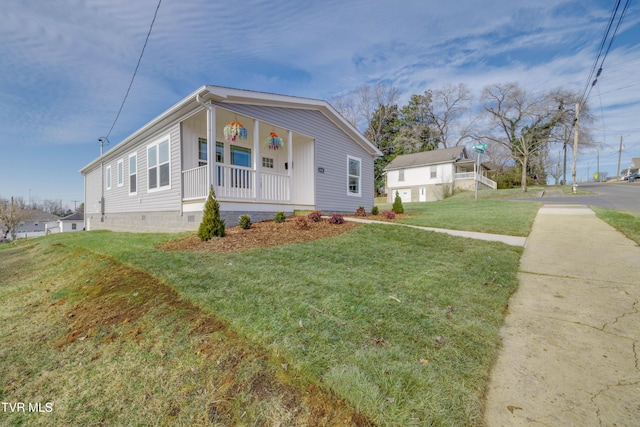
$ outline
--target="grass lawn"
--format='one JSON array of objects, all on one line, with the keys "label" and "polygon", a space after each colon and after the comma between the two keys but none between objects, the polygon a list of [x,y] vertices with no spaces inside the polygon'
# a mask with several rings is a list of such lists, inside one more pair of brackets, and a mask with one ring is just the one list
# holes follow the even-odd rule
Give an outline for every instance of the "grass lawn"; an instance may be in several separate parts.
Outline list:
[{"label": "grass lawn", "polygon": [[[0,423],[44,425],[49,423],[129,425],[143,424],[150,419],[178,425],[296,425],[312,423],[331,425],[351,424],[459,426],[481,425],[483,394],[499,345],[505,305],[517,286],[517,268],[522,249],[491,242],[477,241],[399,227],[365,225],[342,235],[307,243],[229,253],[162,252],[152,245],[170,239],[169,235],[96,232],[54,235],[0,251],[0,269],[7,272],[0,281],[1,320],[0,378],[8,379],[0,392],[1,401],[56,401],[51,414],[0,414]],[[104,317],[92,318],[90,313],[104,313]],[[488,214],[498,207],[486,205]]]},{"label": "grass lawn", "polygon": [[640,215],[635,213],[595,206],[591,206],[591,209],[593,209],[598,217],[620,231],[626,236],[640,245]]},{"label": "grass lawn", "polygon": [[[420,226],[443,228],[519,236],[528,236],[536,214],[542,203],[532,202],[480,198],[476,201],[467,199],[467,193],[462,193],[460,197],[454,197],[435,202],[404,203],[405,213],[414,215],[397,222]],[[380,209],[391,209],[391,205],[381,205]],[[502,189],[495,194],[502,195],[506,194]]]}]

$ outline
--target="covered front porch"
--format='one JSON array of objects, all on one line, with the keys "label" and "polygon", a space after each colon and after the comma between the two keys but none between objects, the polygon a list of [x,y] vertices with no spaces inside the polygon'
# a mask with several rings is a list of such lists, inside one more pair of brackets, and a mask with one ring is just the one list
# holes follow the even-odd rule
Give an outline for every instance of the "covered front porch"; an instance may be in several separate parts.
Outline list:
[{"label": "covered front porch", "polygon": [[497,183],[486,176],[487,168],[481,164],[479,169],[476,161],[469,159],[469,160],[457,162],[454,166],[455,170],[454,175],[454,181],[458,187],[463,188],[474,186],[476,180],[481,183],[492,189],[497,189]]},{"label": "covered front porch", "polygon": [[[314,178],[314,138],[211,104],[207,104],[206,108],[181,122],[182,198],[184,204],[202,201],[207,197],[211,184],[214,188],[218,201],[288,204],[310,206],[315,205]],[[208,142],[215,141],[215,145]]]}]

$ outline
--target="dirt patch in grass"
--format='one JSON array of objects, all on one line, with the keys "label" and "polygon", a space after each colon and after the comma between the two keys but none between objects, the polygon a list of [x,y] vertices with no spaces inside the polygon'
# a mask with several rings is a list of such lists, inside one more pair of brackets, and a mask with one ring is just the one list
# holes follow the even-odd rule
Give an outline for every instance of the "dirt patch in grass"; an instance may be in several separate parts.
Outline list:
[{"label": "dirt patch in grass", "polygon": [[[120,348],[115,356],[124,359],[128,356],[122,353],[132,345],[144,354],[156,354],[159,362],[166,360],[169,352],[174,357],[183,357],[187,372],[199,372],[191,384],[180,384],[179,380],[165,380],[167,387],[176,387],[175,396],[188,393],[190,399],[200,400],[201,413],[182,413],[193,409],[184,404],[170,399],[158,404],[159,410],[153,416],[172,424],[182,417],[190,418],[192,425],[236,425],[245,422],[257,425],[343,425],[366,426],[373,424],[333,395],[313,385],[303,385],[297,381],[296,373],[283,367],[289,365],[286,360],[276,360],[262,348],[246,341],[220,321],[180,298],[176,292],[149,274],[132,269],[108,258],[98,257],[85,262],[102,265],[96,273],[76,283],[73,290],[52,302],[48,308],[64,316],[67,330],[52,345],[62,353],[73,347],[91,344],[92,362],[109,363],[103,355],[108,347]],[[175,344],[171,347],[156,347],[158,343],[169,339]],[[153,384],[153,380],[140,376],[135,381],[141,384]],[[171,325],[169,330],[159,331],[156,326],[161,323]],[[346,231],[350,227],[332,226],[325,229]],[[189,367],[194,354],[199,364]],[[287,226],[281,227],[274,228],[286,235]],[[256,226],[259,235],[264,227]]]},{"label": "dirt patch in grass", "polygon": [[251,228],[246,230],[239,227],[227,228],[225,237],[215,238],[209,241],[201,241],[196,235],[174,240],[158,246],[161,250],[172,251],[196,251],[219,252],[230,252],[247,249],[271,247],[295,243],[301,243],[338,235],[353,230],[363,224],[346,221],[342,224],[331,224],[327,221],[302,223],[295,218],[289,218],[283,223],[277,223],[273,221],[267,221],[252,224]]}]

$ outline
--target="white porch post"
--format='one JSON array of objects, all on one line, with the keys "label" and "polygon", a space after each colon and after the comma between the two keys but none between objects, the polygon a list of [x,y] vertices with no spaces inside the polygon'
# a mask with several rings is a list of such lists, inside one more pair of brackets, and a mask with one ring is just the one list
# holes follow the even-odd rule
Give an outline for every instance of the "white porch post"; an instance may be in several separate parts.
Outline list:
[{"label": "white porch post", "polygon": [[287,150],[288,160],[287,158],[288,164],[288,182],[289,180],[288,187],[288,201],[290,204],[292,200],[293,168],[293,148],[292,141],[293,139],[291,130],[287,130]]},{"label": "white porch post", "polygon": [[259,119],[254,119],[253,141],[254,145],[253,166],[255,180],[254,187],[254,192],[255,200],[258,201],[262,199],[262,192],[260,176],[259,167]]},{"label": "white porch post", "polygon": [[207,176],[207,195],[212,184],[215,190],[217,185],[216,178],[216,111],[213,105],[209,104],[207,110],[207,164],[209,169]]}]

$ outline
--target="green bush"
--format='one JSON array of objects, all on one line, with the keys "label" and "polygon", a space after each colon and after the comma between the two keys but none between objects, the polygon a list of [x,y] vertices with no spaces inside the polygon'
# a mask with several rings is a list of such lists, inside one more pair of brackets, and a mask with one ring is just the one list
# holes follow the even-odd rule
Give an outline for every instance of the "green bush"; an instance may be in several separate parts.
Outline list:
[{"label": "green bush", "polygon": [[238,225],[243,229],[247,229],[251,228],[252,223],[250,215],[246,214],[244,214],[239,217]]},{"label": "green bush", "polygon": [[202,241],[206,241],[210,240],[214,237],[223,237],[225,234],[225,221],[221,219],[219,205],[215,197],[216,196],[212,185],[204,207],[203,218],[198,230],[198,236]]},{"label": "green bush", "polygon": [[371,210],[371,215],[377,215],[379,214],[379,210],[378,206],[376,206],[374,205]]},{"label": "green bush", "polygon": [[274,221],[277,223],[281,223],[285,222],[286,218],[285,214],[283,211],[279,211],[275,213],[274,217]]},{"label": "green bush", "polygon": [[393,205],[392,206],[392,211],[397,214],[401,214],[404,213],[404,209],[401,198],[398,191],[396,194]]}]

